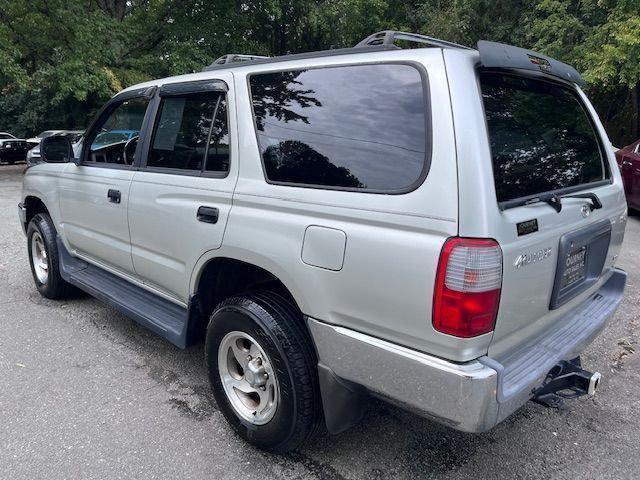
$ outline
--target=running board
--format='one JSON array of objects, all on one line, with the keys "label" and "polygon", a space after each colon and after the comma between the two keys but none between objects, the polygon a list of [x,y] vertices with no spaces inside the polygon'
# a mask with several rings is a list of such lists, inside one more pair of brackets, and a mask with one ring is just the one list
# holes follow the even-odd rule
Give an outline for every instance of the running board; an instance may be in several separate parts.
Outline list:
[{"label": "running board", "polygon": [[189,319],[189,310],[144,289],[101,268],[70,255],[59,236],[57,242],[61,275],[64,280],[113,307],[138,323],[165,338],[180,348],[186,348]]}]

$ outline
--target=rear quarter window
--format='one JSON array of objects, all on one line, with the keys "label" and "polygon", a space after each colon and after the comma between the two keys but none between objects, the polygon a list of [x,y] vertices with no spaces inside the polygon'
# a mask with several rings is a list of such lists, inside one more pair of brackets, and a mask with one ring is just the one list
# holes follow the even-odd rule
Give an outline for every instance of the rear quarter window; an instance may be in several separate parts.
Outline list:
[{"label": "rear quarter window", "polygon": [[608,169],[603,159],[601,144],[587,113],[575,91],[555,83],[504,74],[482,73],[480,77],[493,163],[494,177],[498,201],[502,202],[534,196],[542,193],[573,188],[609,179]]},{"label": "rear quarter window", "polygon": [[289,185],[388,193],[399,193],[413,189],[427,175],[429,146],[426,86],[421,72],[413,66],[405,64],[367,64],[361,65],[319,68],[254,74],[249,78],[257,137],[267,180],[272,183]]}]

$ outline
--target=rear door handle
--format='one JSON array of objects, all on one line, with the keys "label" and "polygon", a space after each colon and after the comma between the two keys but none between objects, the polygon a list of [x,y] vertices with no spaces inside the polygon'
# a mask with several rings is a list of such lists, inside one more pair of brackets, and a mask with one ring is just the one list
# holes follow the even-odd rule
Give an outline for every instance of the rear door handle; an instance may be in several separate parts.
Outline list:
[{"label": "rear door handle", "polygon": [[108,192],[107,196],[110,202],[119,204],[121,200],[121,192],[118,190],[113,189],[109,189]]},{"label": "rear door handle", "polygon": [[219,209],[215,207],[199,206],[197,213],[197,219],[202,222],[214,224],[217,223],[219,216]]}]

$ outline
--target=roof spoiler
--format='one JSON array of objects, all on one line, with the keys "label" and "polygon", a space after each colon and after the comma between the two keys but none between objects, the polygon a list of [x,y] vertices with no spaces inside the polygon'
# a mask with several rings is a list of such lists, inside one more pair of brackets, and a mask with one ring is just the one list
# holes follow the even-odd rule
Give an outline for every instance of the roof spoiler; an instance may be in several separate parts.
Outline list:
[{"label": "roof spoiler", "polygon": [[537,52],[513,46],[500,43],[481,40],[476,44],[480,55],[480,60],[482,67],[489,68],[512,69],[526,70],[540,72],[550,75],[568,82],[577,84],[581,87],[585,87],[586,83],[577,70],[569,65]]}]

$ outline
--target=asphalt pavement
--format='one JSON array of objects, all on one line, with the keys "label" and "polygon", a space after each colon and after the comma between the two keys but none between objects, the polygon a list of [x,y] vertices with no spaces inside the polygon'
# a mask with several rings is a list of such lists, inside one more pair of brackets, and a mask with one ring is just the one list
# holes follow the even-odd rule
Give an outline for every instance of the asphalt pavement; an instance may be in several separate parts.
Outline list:
[{"label": "asphalt pavement", "polygon": [[489,433],[475,435],[457,432],[373,400],[362,424],[338,436],[323,435],[301,450],[285,456],[267,455],[245,444],[227,426],[210,393],[203,360],[203,345],[181,350],[91,297],[52,302],[41,297],[34,287],[28,263],[26,243],[17,215],[23,165],[0,167],[0,405],[0,479],[317,479],[405,479],[428,478],[448,479],[541,478],[639,478],[640,472],[640,354],[634,352],[638,347],[640,315],[640,217],[630,217],[624,245],[618,264],[630,274],[625,300],[605,331],[583,354],[584,367],[604,374],[597,396],[575,400],[564,410],[546,409],[531,402]]}]

